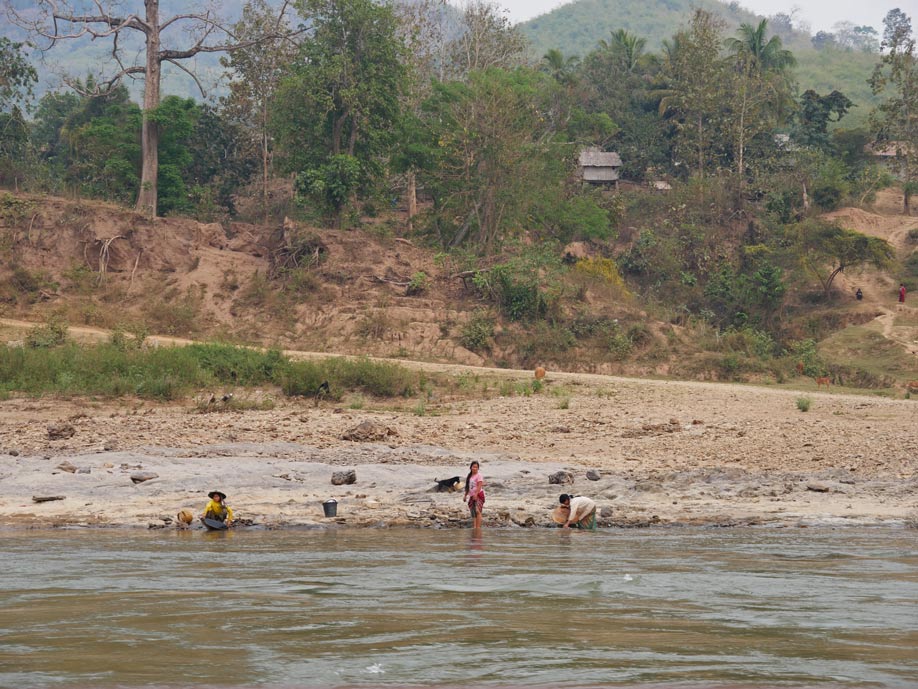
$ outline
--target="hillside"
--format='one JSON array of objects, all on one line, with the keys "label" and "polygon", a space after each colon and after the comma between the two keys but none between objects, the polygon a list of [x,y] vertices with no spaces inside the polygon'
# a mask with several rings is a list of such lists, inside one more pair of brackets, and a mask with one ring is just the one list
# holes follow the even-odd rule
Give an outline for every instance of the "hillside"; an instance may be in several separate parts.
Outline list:
[{"label": "hillside", "polygon": [[[291,349],[523,368],[544,364],[548,369],[713,380],[786,381],[794,377],[795,361],[788,357],[760,361],[700,322],[668,322],[666,313],[598,275],[572,268],[556,288],[563,295],[553,320],[513,321],[501,315],[462,272],[463,266],[390,233],[397,217],[349,231],[318,229],[287,222],[284,227],[265,227],[235,222],[203,224],[182,217],[148,220],[108,203],[5,195],[0,200],[0,234],[9,258],[0,267],[0,317],[37,323],[53,318],[91,328],[275,346]],[[897,276],[868,271],[842,275],[838,287],[843,294],[863,285],[867,298],[862,302],[842,298],[816,309],[802,302],[791,305],[786,328],[805,337],[816,325],[832,334],[820,351],[835,382],[881,389],[918,377],[913,341],[918,340],[918,323],[913,310],[892,312]],[[904,263],[915,252],[909,233],[918,221],[895,215],[897,195],[885,192],[874,214],[855,209],[835,213],[847,226],[891,240]],[[23,339],[24,328],[9,324],[2,329],[4,340]],[[575,249],[590,256],[589,244]]]},{"label": "hillside", "polygon": [[560,49],[565,55],[582,55],[595,47],[599,40],[607,38],[609,33],[620,28],[647,39],[647,48],[652,51],[660,50],[662,43],[688,24],[695,8],[703,9],[723,17],[727,24],[727,31],[732,33],[742,23],[756,22],[760,19],[753,13],[737,6],[731,6],[716,0],[577,0],[521,24],[521,29],[531,42],[533,56],[540,56],[552,48]]},{"label": "hillside", "polygon": [[[531,42],[533,59],[539,59],[550,49],[559,49],[565,55],[583,56],[614,31],[622,28],[647,40],[647,50],[658,51],[666,40],[688,24],[695,8],[705,9],[722,17],[726,24],[726,34],[731,36],[742,23],[758,23],[762,18],[732,3],[728,4],[713,0],[648,0],[644,2],[633,0],[578,0],[521,24],[521,29]],[[844,118],[843,125],[848,128],[865,125],[868,113],[877,102],[866,82],[878,58],[874,54],[832,49],[814,50],[807,34],[793,31],[782,36],[784,46],[793,51],[798,61],[796,73],[800,93],[810,88],[824,94],[838,89],[858,105]]]}]

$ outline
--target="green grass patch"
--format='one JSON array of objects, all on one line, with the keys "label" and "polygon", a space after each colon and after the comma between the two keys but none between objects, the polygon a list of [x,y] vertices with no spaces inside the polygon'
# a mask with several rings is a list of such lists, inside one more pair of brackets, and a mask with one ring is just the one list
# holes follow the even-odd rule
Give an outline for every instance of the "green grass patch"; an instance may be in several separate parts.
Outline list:
[{"label": "green grass patch", "polygon": [[[0,394],[18,393],[32,395],[93,395],[109,397],[132,395],[150,399],[173,400],[186,396],[196,390],[227,386],[250,387],[277,384],[287,396],[315,397],[318,393],[329,399],[339,400],[346,392],[359,392],[380,397],[410,396],[427,383],[425,376],[394,364],[372,362],[366,359],[333,358],[316,361],[292,361],[277,351],[265,351],[219,344],[196,344],[183,347],[127,348],[111,343],[81,346],[72,342],[55,347],[0,347]],[[322,394],[322,382],[328,382],[328,393]]]},{"label": "green grass patch", "polygon": [[[819,355],[826,363],[831,372],[836,373],[836,368],[843,367],[851,372],[862,372],[864,380],[857,380],[858,376],[846,375],[844,384],[868,388],[886,387],[894,383],[892,378],[905,379],[918,379],[918,362],[902,346],[886,338],[874,328],[866,326],[853,326],[844,329],[823,340],[819,345]],[[867,380],[872,377],[876,380]]]},{"label": "green grass patch", "polygon": [[374,362],[364,358],[358,359],[330,358],[321,360],[289,362],[280,375],[278,382],[284,393],[289,396],[313,397],[319,392],[323,382],[328,382],[328,398],[339,401],[346,391],[359,391],[365,394],[381,397],[410,397],[427,382],[423,374],[411,371],[397,364]]}]

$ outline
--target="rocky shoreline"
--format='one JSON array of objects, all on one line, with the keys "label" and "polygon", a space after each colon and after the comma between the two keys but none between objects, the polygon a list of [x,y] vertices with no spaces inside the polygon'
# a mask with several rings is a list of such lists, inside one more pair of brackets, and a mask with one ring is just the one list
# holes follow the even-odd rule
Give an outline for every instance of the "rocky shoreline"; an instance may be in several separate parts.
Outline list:
[{"label": "rocky shoreline", "polygon": [[[800,391],[746,386],[617,379],[600,376],[555,374],[545,395],[443,401],[424,415],[396,409],[364,410],[281,401],[271,410],[200,414],[193,405],[153,405],[139,401],[13,400],[0,401],[0,528],[36,528],[64,526],[174,528],[177,511],[201,512],[209,490],[220,489],[243,522],[261,528],[466,528],[470,522],[460,493],[437,492],[435,480],[465,475],[472,459],[479,461],[487,483],[486,528],[554,527],[550,514],[560,492],[587,494],[597,500],[600,526],[616,528],[698,526],[914,525],[918,519],[918,438],[914,432],[918,406],[907,400],[809,392],[813,409],[804,414],[793,404]],[[353,483],[332,484],[334,473],[353,470]],[[337,499],[337,517],[325,518],[321,503]],[[563,404],[551,387],[563,390]]]},{"label": "rocky shoreline", "polygon": [[[461,452],[430,446],[394,446],[370,443],[353,448],[322,449],[289,443],[209,445],[190,450],[164,447],[73,455],[64,459],[50,455],[0,456],[0,526],[23,528],[71,526],[177,528],[176,513],[184,508],[199,514],[209,490],[218,488],[230,494],[228,501],[243,525],[267,528],[326,527],[387,528],[395,527],[466,528],[469,523],[461,492],[437,491],[436,479],[460,474],[472,459],[480,461],[487,478],[486,527],[555,527],[550,514],[561,491],[593,496],[597,504],[600,527],[630,528],[658,526],[787,526],[904,524],[913,518],[907,504],[915,494],[915,484],[875,479],[857,482],[844,471],[828,471],[815,475],[789,472],[754,474],[738,469],[718,467],[645,472],[586,469],[572,462],[530,461],[508,454]],[[334,498],[338,515],[325,518],[322,503]],[[342,476],[354,483],[341,483]]]}]

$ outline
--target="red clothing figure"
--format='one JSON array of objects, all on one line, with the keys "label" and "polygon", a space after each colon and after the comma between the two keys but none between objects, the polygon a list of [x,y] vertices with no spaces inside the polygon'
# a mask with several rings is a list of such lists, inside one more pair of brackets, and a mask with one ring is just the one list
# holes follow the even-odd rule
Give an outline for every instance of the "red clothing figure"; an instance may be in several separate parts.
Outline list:
[{"label": "red clothing figure", "polygon": [[898,300],[900,304],[905,304],[906,289],[904,284],[900,284],[898,296]]}]

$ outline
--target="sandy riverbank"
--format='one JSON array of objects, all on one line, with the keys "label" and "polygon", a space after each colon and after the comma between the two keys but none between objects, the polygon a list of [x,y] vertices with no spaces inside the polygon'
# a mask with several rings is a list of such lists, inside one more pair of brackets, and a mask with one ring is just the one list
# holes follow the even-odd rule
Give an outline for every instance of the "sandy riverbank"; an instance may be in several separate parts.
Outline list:
[{"label": "sandy riverbank", "polygon": [[[425,416],[407,411],[377,411],[281,401],[270,411],[195,413],[191,405],[160,405],[130,401],[8,400],[0,403],[0,526],[39,527],[53,525],[162,526],[183,507],[199,513],[210,489],[222,489],[239,516],[265,526],[465,526],[468,518],[459,493],[434,493],[434,479],[465,475],[471,459],[479,459],[488,483],[486,525],[546,526],[560,491],[593,496],[602,512],[600,523],[613,526],[660,524],[863,524],[912,522],[918,513],[918,405],[913,401],[733,385],[620,379],[594,375],[552,374],[545,394],[429,404]],[[374,442],[343,440],[346,431],[369,419],[392,432]],[[352,485],[332,486],[332,473],[354,468],[358,480]],[[324,519],[320,503],[330,497],[339,500],[338,519]],[[547,476],[563,469],[573,474],[574,485],[550,485]],[[50,440],[48,428],[56,423],[72,426],[73,436]],[[802,414],[794,402],[804,394],[812,400],[812,410]],[[142,471],[157,477],[137,484],[130,477]],[[65,499],[38,503],[32,497],[60,497]],[[590,469],[599,473],[598,481],[586,478]]]}]

